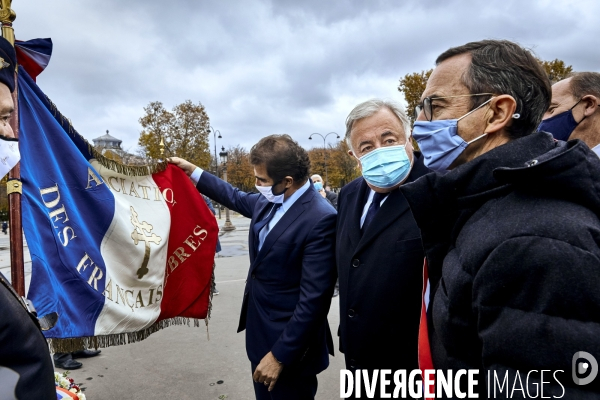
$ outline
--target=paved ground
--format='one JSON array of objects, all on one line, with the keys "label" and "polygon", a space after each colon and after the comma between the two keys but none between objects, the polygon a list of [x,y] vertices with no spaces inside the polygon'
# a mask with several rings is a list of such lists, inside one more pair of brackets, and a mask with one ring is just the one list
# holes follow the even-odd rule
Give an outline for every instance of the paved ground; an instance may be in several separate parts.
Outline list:
[{"label": "paved ground", "polygon": [[[244,332],[237,335],[236,331],[245,279],[249,264],[247,242],[249,220],[242,217],[233,217],[232,222],[238,228],[234,231],[226,233],[220,238],[224,250],[216,260],[216,280],[220,295],[213,298],[213,313],[209,325],[210,341],[207,336],[207,328],[171,327],[156,333],[144,341],[139,343],[103,349],[99,357],[83,360],[83,368],[71,372],[70,376],[83,384],[88,400],[125,398],[132,399],[164,399],[168,398],[210,400],[217,399],[239,400],[254,399],[250,374],[250,365],[245,353]],[[339,372],[343,365],[343,358],[336,350],[336,357],[332,357],[330,367],[319,375],[319,387],[317,399],[339,399]],[[0,269],[6,276],[10,276],[8,249],[8,237],[0,234]],[[331,329],[335,336],[339,319],[339,300],[334,297],[329,315]],[[26,265],[26,278],[30,273],[30,261]],[[223,214],[220,225],[225,222]]]}]

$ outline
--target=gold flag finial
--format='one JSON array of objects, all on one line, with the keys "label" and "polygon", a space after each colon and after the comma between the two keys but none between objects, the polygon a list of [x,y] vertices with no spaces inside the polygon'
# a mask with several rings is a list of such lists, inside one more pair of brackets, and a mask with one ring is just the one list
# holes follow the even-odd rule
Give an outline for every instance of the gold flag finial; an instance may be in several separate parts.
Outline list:
[{"label": "gold flag finial", "polygon": [[164,142],[163,137],[161,134],[160,146],[161,158],[163,158],[164,154]]},{"label": "gold flag finial", "polygon": [[14,35],[14,31],[12,25],[13,22],[16,18],[16,13],[12,10],[11,6],[12,0],[0,0],[0,7],[1,5],[0,14],[0,22],[2,25],[2,36],[7,40],[14,46],[15,39]]}]

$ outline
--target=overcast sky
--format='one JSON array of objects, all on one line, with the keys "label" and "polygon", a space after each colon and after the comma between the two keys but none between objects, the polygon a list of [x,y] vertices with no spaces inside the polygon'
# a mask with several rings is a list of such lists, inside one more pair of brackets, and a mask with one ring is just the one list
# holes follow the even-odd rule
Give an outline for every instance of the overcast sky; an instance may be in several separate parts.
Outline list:
[{"label": "overcast sky", "polygon": [[[262,136],[277,133],[288,133],[306,147],[322,146],[322,139],[308,140],[310,133],[338,132],[343,137],[345,117],[357,103],[375,97],[404,100],[397,88],[399,79],[406,74],[431,68],[437,55],[450,47],[485,38],[510,39],[532,49],[542,60],[562,59],[579,71],[599,71],[600,2],[593,0],[561,1],[506,0],[499,2],[436,0],[407,1],[227,0],[204,1],[104,0],[15,0],[12,5],[17,15],[14,25],[17,40],[52,37],[54,48],[50,65],[38,78],[38,84],[80,133],[90,141],[107,131],[123,140],[123,148],[135,152],[141,127],[137,121],[150,101],[161,101],[168,109],[188,99],[205,106],[213,127],[222,133],[217,146],[244,145],[247,149]],[[327,141],[333,143],[335,135],[330,135]]]}]

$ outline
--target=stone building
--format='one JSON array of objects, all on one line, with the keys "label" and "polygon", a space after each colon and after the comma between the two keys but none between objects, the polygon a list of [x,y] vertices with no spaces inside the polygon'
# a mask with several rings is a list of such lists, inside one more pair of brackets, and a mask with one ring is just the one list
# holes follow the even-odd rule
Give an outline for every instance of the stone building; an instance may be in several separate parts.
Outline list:
[{"label": "stone building", "polygon": [[121,148],[122,140],[121,140],[110,135],[107,129],[106,134],[94,139],[93,138],[94,148],[98,151],[105,157],[119,162],[126,165],[147,165],[148,159],[129,153]]}]

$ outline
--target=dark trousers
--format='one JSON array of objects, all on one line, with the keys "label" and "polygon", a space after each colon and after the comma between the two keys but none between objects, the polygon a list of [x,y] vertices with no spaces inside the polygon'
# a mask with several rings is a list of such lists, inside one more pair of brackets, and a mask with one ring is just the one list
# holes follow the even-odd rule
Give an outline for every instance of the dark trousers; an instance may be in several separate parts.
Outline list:
[{"label": "dark trousers", "polygon": [[[315,374],[303,374],[292,367],[288,368],[284,367],[272,391],[268,392],[268,386],[253,381],[255,395],[257,400],[313,400],[317,391],[318,382]],[[253,374],[258,365],[251,364]]]}]

